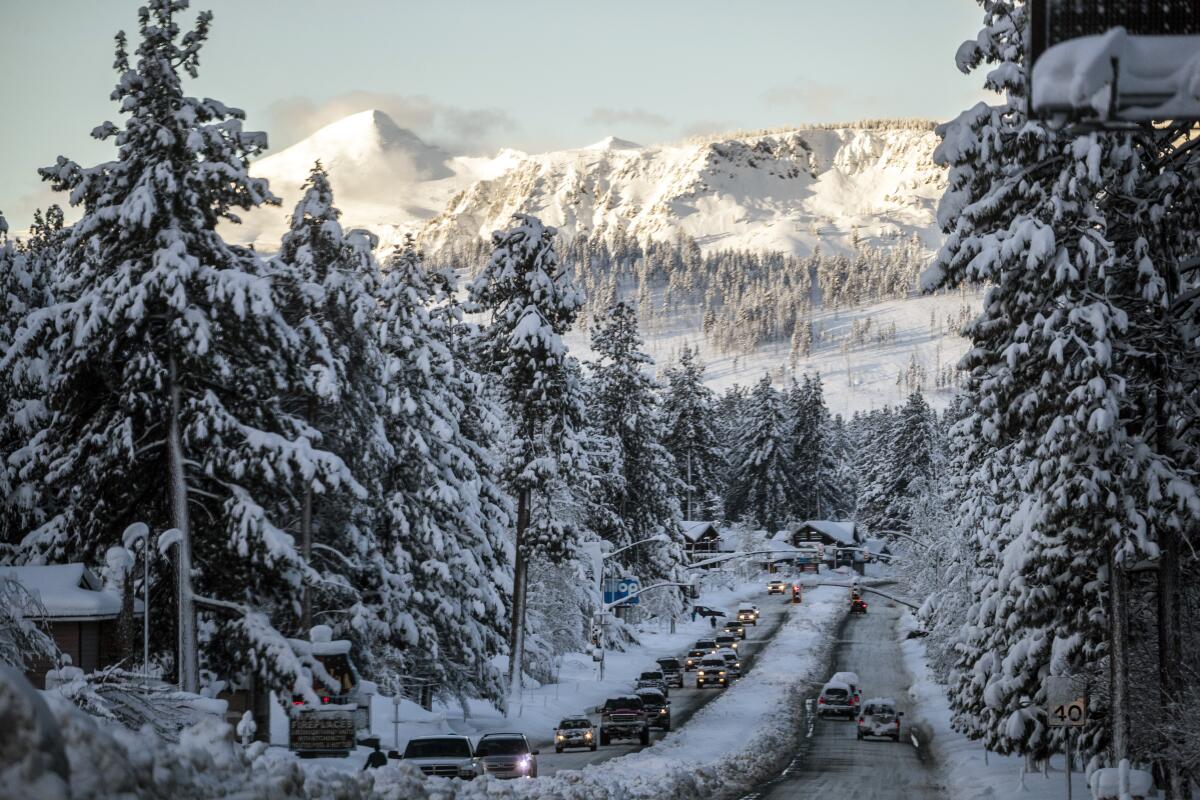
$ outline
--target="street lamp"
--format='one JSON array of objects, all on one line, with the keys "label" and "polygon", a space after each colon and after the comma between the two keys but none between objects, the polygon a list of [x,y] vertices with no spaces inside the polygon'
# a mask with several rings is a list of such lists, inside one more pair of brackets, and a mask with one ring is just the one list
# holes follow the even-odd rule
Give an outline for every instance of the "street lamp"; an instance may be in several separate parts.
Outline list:
[{"label": "street lamp", "polygon": [[149,527],[144,523],[138,522],[130,525],[126,528],[122,536],[122,543],[126,550],[133,551],[134,545],[140,541],[144,568],[143,583],[143,679],[144,685],[148,686],[149,678],[149,639],[150,605],[149,593],[150,583],[150,554]]}]

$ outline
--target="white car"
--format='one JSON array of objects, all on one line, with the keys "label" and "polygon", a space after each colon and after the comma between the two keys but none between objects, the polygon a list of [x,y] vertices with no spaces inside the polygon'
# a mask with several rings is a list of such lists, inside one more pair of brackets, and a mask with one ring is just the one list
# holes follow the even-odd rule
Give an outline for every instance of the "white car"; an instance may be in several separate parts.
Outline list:
[{"label": "white car", "polygon": [[864,702],[857,722],[857,739],[862,740],[869,737],[878,737],[889,738],[899,743],[902,712],[898,711],[894,700],[890,698],[873,698]]},{"label": "white car", "polygon": [[853,719],[857,709],[854,695],[849,685],[843,682],[835,680],[829,680],[822,689],[818,699],[817,713],[822,717],[831,716],[843,716],[849,719]]},{"label": "white car", "polygon": [[757,606],[750,604],[743,604],[739,606],[737,613],[737,620],[744,624],[751,624],[756,626],[759,618],[759,612]]},{"label": "white car", "polygon": [[849,686],[853,697],[853,705],[857,707],[860,704],[862,693],[861,681],[856,673],[848,671],[836,672],[831,678],[830,681],[839,681]]}]

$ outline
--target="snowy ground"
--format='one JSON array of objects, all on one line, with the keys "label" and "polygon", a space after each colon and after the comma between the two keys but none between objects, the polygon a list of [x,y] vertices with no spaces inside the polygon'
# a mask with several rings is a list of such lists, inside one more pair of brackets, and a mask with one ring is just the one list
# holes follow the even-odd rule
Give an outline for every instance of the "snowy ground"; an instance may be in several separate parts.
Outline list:
[{"label": "snowy ground", "polygon": [[[946,330],[943,320],[958,313],[965,304],[977,313],[981,299],[977,294],[950,294],[888,301],[851,309],[834,310],[819,307],[813,310],[813,322],[819,333],[811,355],[798,361],[795,374],[818,373],[823,377],[826,401],[832,413],[848,416],[854,412],[902,404],[910,391],[902,384],[897,385],[897,374],[907,369],[913,359],[927,373],[924,391],[929,402],[938,408],[947,405],[956,393],[952,388],[936,389],[935,376],[944,366],[956,364],[969,347],[969,341]],[[751,355],[724,355],[706,343],[701,328],[701,311],[661,314],[643,325],[642,334],[660,372],[675,361],[682,346],[698,347],[706,367],[706,385],[719,392],[735,384],[751,385],[768,372],[775,379],[789,362],[789,342],[779,342],[759,347]],[[896,340],[885,343],[869,343],[843,353],[840,346],[856,320],[861,325],[869,317],[872,331],[896,325]],[[575,330],[564,337],[573,354],[582,359],[592,358],[585,334]],[[931,328],[931,316],[940,322]],[[661,292],[655,292],[656,303]]]},{"label": "snowy ground", "polygon": [[[943,686],[935,681],[926,663],[925,645],[921,639],[906,639],[907,633],[916,627],[912,614],[905,614],[897,620],[897,630],[906,668],[913,679],[908,693],[911,706],[910,725],[922,725],[928,733],[928,747],[942,770],[949,797],[962,800],[1056,800],[1066,797],[1066,779],[1062,756],[1053,758],[1047,773],[1023,774],[1024,758],[987,754],[981,745],[952,730],[950,723],[951,713]],[[1076,771],[1072,777],[1072,790],[1074,798],[1086,798],[1090,796],[1084,775]]]}]

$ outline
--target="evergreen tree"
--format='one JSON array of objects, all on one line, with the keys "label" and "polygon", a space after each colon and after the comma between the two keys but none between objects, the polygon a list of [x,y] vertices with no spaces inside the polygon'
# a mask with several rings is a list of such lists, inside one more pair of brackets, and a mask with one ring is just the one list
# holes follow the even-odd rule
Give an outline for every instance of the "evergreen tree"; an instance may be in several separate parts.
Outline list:
[{"label": "evergreen tree", "polygon": [[[988,0],[981,35],[960,47],[958,61],[963,72],[989,62],[988,87],[1007,93],[1007,101],[996,107],[977,105],[940,129],[943,139],[934,158],[950,167],[949,186],[937,214],[948,237],[924,283],[926,289],[991,284],[980,318],[965,328],[974,345],[963,363],[970,372],[969,413],[995,453],[1010,453],[1022,469],[1003,478],[1018,483],[1024,499],[1016,514],[1021,524],[1004,535],[996,591],[989,604],[1008,613],[986,616],[976,638],[992,645],[978,650],[988,662],[962,669],[987,678],[958,702],[982,716],[981,701],[1000,716],[1008,747],[1039,758],[1061,748],[1060,735],[1045,724],[1043,678],[1051,674],[1088,674],[1110,666],[1110,697],[1092,696],[1095,715],[1079,744],[1085,753],[1099,754],[1110,746],[1113,760],[1131,756],[1128,564],[1157,555],[1163,537],[1196,517],[1195,487],[1156,437],[1165,420],[1149,421],[1144,410],[1160,401],[1169,376],[1139,381],[1140,354],[1131,323],[1155,317],[1171,281],[1147,237],[1128,227],[1138,216],[1121,204],[1148,211],[1142,179],[1157,170],[1132,133],[1059,133],[1025,117],[1026,77],[1022,67],[1029,6],[1007,0]],[[1166,205],[1134,225],[1161,218]]]},{"label": "evergreen tree", "polygon": [[800,382],[794,382],[787,398],[790,415],[790,460],[796,488],[792,503],[792,514],[797,519],[835,519],[839,510],[845,510],[849,502],[846,485],[839,481],[841,471],[833,449],[832,424],[824,398],[821,375],[811,376],[806,373]]},{"label": "evergreen tree", "polygon": [[672,456],[663,444],[664,431],[655,382],[646,371],[653,361],[642,351],[635,310],[628,302],[616,302],[594,325],[591,345],[598,358],[591,366],[588,415],[591,429],[614,444],[616,466],[623,477],[619,492],[606,499],[613,512],[604,516],[618,524],[614,529],[598,526],[593,529],[617,549],[656,536],[668,540],[660,545],[644,545],[631,549],[618,558],[645,581],[674,579],[683,557],[678,495],[681,488]]},{"label": "evergreen tree", "polygon": [[554,485],[568,478],[583,464],[577,433],[584,417],[583,395],[574,361],[561,340],[574,321],[583,299],[559,264],[554,248],[555,231],[529,215],[515,215],[513,228],[493,234],[493,256],[470,287],[470,299],[490,317],[478,335],[478,353],[497,384],[497,394],[511,427],[504,457],[504,477],[516,499],[516,513],[509,678],[509,692],[519,693],[523,674],[527,565],[531,555],[559,558],[572,552],[574,532],[547,512]]},{"label": "evergreen tree", "polygon": [[[305,438],[342,458],[356,477],[355,486],[369,487],[370,494],[378,494],[378,470],[391,454],[377,428],[380,397],[381,357],[373,326],[379,277],[369,243],[344,235],[326,173],[318,162],[310,172],[272,267],[276,301],[285,319],[299,334],[303,372],[302,379],[288,389],[286,407],[311,427]],[[369,549],[373,520],[363,492],[350,492],[351,484],[327,488],[316,474],[297,475],[299,504],[283,508],[283,513],[296,520],[303,558],[324,574],[317,608],[352,609],[341,620],[355,620],[361,613],[359,594],[337,578],[348,560]],[[300,626],[305,631],[313,625],[313,588],[304,587]]]},{"label": "evergreen tree", "polygon": [[449,275],[427,273],[410,239],[394,250],[380,288],[379,343],[384,356],[383,385],[385,394],[384,433],[393,454],[381,479],[385,502],[377,537],[374,577],[387,637],[381,646],[398,645],[389,657],[408,674],[424,675],[465,703],[468,692],[495,700],[502,698],[501,676],[491,662],[502,651],[505,608],[503,592],[511,586],[507,537],[511,505],[501,493],[478,406],[484,405],[478,376],[457,362],[454,336],[463,320],[452,299],[454,288]]},{"label": "evergreen tree", "polygon": [[678,478],[684,485],[678,498],[681,511],[690,518],[698,514],[704,519],[722,520],[721,496],[727,467],[724,448],[720,440],[716,418],[716,398],[703,381],[705,366],[699,359],[698,351],[685,345],[680,354],[678,364],[665,370],[666,385],[663,398],[665,425],[664,445],[673,457]]},{"label": "evergreen tree", "polygon": [[772,386],[769,376],[764,376],[756,385],[747,402],[748,407],[744,434],[736,451],[732,476],[726,501],[726,512],[730,519],[744,520],[773,534],[786,520],[797,489],[790,467],[786,423],[779,394]]},{"label": "evergreen tree", "polygon": [[174,527],[182,534],[176,547],[178,621],[177,671],[184,690],[199,688],[195,602],[219,611],[205,624],[204,663],[222,674],[239,675],[252,668],[286,694],[299,677],[299,666],[270,620],[289,617],[302,583],[316,578],[271,510],[294,474],[318,475],[328,487],[354,480],[338,457],[309,445],[306,425],[281,406],[279,391],[297,381],[296,334],[275,308],[265,266],[252,251],[226,244],[215,230],[218,223],[272,199],[264,182],[248,176],[247,160],[265,147],[265,136],[241,131],[242,111],[184,95],[180,71],[194,77],[212,15],[201,13],[192,31],[182,35],[176,18],[188,5],[181,0],[155,0],[139,11],[140,42],[132,65],[124,34],[118,34],[115,66],[120,79],[113,94],[126,118],[123,129],[106,122],[93,135],[117,142],[117,159],[87,169],[62,157],[42,175],[84,208],[62,243],[54,289],[58,304],[26,321],[0,371],[45,346],[54,364],[45,401],[50,413],[36,436],[43,444],[32,469],[48,493],[55,515],[24,540],[22,558],[98,563],[129,522],[145,521],[156,531]]}]

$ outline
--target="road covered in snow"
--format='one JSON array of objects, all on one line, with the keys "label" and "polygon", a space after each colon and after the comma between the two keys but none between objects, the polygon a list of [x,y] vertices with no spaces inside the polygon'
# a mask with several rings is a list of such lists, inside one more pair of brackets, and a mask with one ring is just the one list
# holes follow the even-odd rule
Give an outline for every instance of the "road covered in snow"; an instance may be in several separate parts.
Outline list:
[{"label": "road covered in snow", "polygon": [[[764,591],[762,599],[754,598],[761,612],[759,625],[747,627],[748,637],[738,645],[744,674],[743,681],[750,680],[759,654],[778,632],[788,614],[801,608],[776,596],[767,596]],[[597,764],[644,749],[639,743],[622,741],[599,749],[595,752],[584,750],[567,751],[561,754],[554,753],[552,736],[531,738],[534,745],[542,749],[539,758],[539,775],[552,775],[561,770],[579,769],[590,764]],[[685,687],[670,690],[673,729],[678,729],[690,721],[695,713],[722,694],[722,690],[695,688],[695,672],[685,673]],[[653,730],[652,742],[663,737],[663,732]],[[595,723],[600,723],[597,715],[589,714]],[[685,651],[674,654],[681,659],[686,655]],[[645,668],[650,669],[654,664],[648,663]]]},{"label": "road covered in snow", "polygon": [[[945,797],[939,774],[926,753],[914,746],[908,722],[913,716],[908,694],[911,683],[895,627],[902,610],[896,604],[878,598],[869,603],[868,614],[847,617],[835,646],[829,672],[850,671],[857,673],[862,682],[863,700],[886,696],[895,700],[905,715],[900,743],[882,739],[857,740],[855,721],[836,718],[816,721],[812,737],[803,739],[799,750],[785,770],[774,780],[747,796],[747,800],[788,800],[801,797],[822,797],[843,800],[891,800],[895,798],[939,800]],[[815,697],[820,688],[814,685],[811,696]]]}]

